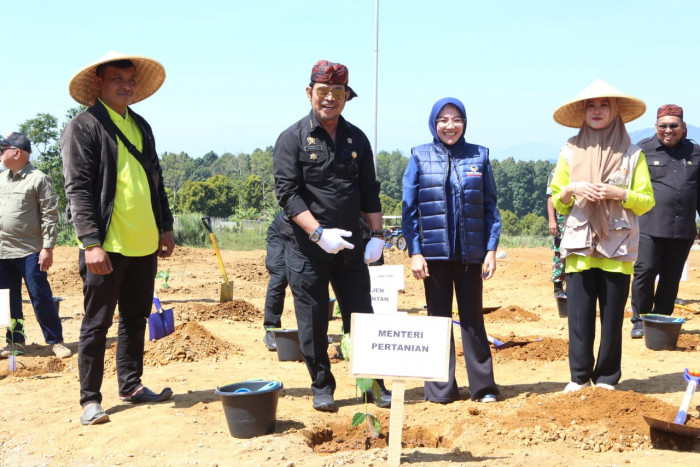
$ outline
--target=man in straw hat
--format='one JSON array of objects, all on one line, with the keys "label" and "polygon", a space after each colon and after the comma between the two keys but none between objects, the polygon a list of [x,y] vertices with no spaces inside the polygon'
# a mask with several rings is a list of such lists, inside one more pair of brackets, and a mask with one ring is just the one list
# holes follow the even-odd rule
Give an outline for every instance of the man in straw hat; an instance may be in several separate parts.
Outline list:
[{"label": "man in straw hat", "polygon": [[157,394],[142,384],[145,327],[151,308],[158,258],[168,258],[173,252],[173,219],[166,196],[152,130],[148,123],[128,106],[147,98],[159,89],[165,78],[164,66],[149,58],[111,52],[81,70],[70,80],[69,91],[74,100],[90,108],[71,119],[61,137],[68,211],[79,241],[79,270],[83,283],[85,314],[80,331],[78,363],[81,389],[82,423],[86,425],[108,422],[109,418],[101,406],[102,396],[100,390],[103,377],[106,336],[118,302],[119,318],[116,360],[120,399],[132,403],[157,402],[170,398],[173,392],[169,387]]},{"label": "man in straw hat", "polygon": [[[654,198],[644,153],[631,142],[624,124],[641,116],[647,107],[641,100],[624,94],[602,80],[596,80],[576,97],[559,107],[554,113],[554,120],[563,125],[580,130],[562,149],[551,185],[554,208],[567,216],[560,248],[562,256],[566,259],[567,295],[567,314],[569,334],[569,363],[571,379],[563,392],[577,391],[592,384],[599,388],[614,390],[621,377],[622,331],[624,312],[639,241],[639,217],[654,206]],[[600,341],[597,358],[594,354],[597,307],[600,315]]]},{"label": "man in straw hat", "polygon": [[[345,323],[350,323],[349,316],[353,312],[372,313],[368,265],[381,257],[384,244],[381,208],[371,146],[364,133],[341,116],[345,103],[358,95],[348,85],[348,69],[342,64],[320,60],[313,66],[306,94],[311,104],[310,113],[280,134],[274,148],[274,170],[276,195],[287,216],[283,225],[287,242],[285,253],[289,284],[294,298],[301,350],[312,380],[313,408],[322,411],[336,411],[333,395],[337,384],[331,372],[327,349],[329,283],[332,284]],[[364,249],[359,218],[365,215],[371,230],[371,238]],[[391,404],[390,393],[383,388],[381,395],[367,394],[380,406],[387,407]]]},{"label": "man in straw hat", "polygon": [[[667,104],[658,109],[655,127],[656,135],[642,140],[638,144],[645,153],[656,202],[656,206],[640,218],[640,232],[639,255],[635,264],[631,303],[633,312],[631,338],[640,338],[645,335],[640,315],[648,313],[671,315],[684,265],[697,234],[695,219],[700,205],[700,146],[685,138],[687,131],[683,116],[683,109],[677,105]],[[654,284],[658,274],[659,281],[654,293]]]},{"label": "man in straw hat", "polygon": [[13,354],[24,353],[25,334],[22,309],[21,284],[24,279],[39,324],[45,340],[58,358],[68,358],[73,354],[63,343],[62,326],[46,273],[53,264],[53,250],[57,237],[56,225],[58,220],[57,197],[47,176],[30,163],[31,142],[24,134],[14,132],[0,139],[0,160],[8,170],[0,175],[0,262],[0,289],[9,289],[12,330],[8,328],[6,336],[7,345],[0,353],[0,358],[7,358]]}]

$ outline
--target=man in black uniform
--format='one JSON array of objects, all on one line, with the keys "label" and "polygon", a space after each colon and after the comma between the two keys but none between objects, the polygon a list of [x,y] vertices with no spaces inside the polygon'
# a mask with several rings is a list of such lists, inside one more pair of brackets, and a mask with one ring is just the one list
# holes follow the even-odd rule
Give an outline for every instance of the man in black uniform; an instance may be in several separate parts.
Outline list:
[{"label": "man in black uniform", "polygon": [[[642,140],[638,144],[645,153],[653,187],[656,204],[650,211],[640,217],[640,235],[638,259],[635,264],[631,303],[633,312],[631,338],[640,338],[644,336],[640,315],[648,313],[671,315],[685,261],[697,234],[695,218],[700,196],[700,147],[686,138],[687,130],[683,118],[683,109],[676,105],[663,105],[658,109],[655,136]],[[654,285],[657,274],[660,278],[654,294]]]},{"label": "man in black uniform", "polygon": [[[342,314],[371,313],[370,280],[367,265],[380,257],[384,246],[381,208],[371,146],[364,133],[341,116],[345,103],[358,95],[348,86],[348,69],[341,64],[320,60],[314,65],[306,92],[312,108],[309,114],[280,134],[274,149],[274,170],[276,195],[288,218],[283,226],[287,240],[285,255],[289,283],[294,299],[301,350],[312,380],[313,408],[323,411],[336,410],[333,395],[336,384],[331,372],[327,349],[329,282],[333,288]],[[371,238],[364,250],[359,220],[362,212],[365,216],[371,229]],[[387,391],[379,397],[377,404],[390,405],[390,396]]]}]

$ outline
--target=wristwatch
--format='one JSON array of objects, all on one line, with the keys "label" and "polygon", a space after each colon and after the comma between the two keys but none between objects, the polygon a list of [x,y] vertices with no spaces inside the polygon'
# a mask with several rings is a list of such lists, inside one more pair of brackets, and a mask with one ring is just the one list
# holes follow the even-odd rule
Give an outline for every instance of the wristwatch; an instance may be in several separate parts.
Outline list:
[{"label": "wristwatch", "polygon": [[370,234],[370,237],[381,238],[385,238],[385,234],[384,230],[372,230]]},{"label": "wristwatch", "polygon": [[317,243],[320,239],[323,232],[323,227],[319,226],[309,234],[309,238],[312,242]]}]

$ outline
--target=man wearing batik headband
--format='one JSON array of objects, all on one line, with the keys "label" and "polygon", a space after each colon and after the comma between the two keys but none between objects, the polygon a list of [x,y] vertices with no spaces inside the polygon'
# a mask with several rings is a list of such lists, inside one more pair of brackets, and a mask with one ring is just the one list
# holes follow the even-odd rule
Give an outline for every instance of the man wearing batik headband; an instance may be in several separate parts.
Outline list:
[{"label": "man wearing batik headband", "polygon": [[116,364],[120,399],[129,403],[157,402],[169,399],[173,393],[169,387],[156,394],[142,384],[145,325],[152,308],[154,283],[159,258],[169,257],[175,247],[172,234],[173,223],[151,128],[144,118],[132,111],[131,105],[148,97],[157,91],[165,79],[165,70],[161,64],[150,58],[111,52],[79,71],[70,81],[69,91],[74,100],[90,108],[72,118],[62,134],[61,141],[68,211],[79,241],[79,270],[83,283],[85,313],[80,330],[78,364],[80,383],[81,424],[89,425],[107,422],[110,418],[101,406],[106,336],[118,303],[119,311]]},{"label": "man wearing batik headband", "polygon": [[[274,170],[276,195],[288,218],[282,225],[287,241],[285,255],[289,284],[293,295],[302,353],[312,380],[313,406],[316,410],[332,411],[336,409],[333,396],[336,386],[327,352],[329,282],[333,287],[345,324],[352,312],[372,313],[368,265],[380,258],[384,244],[381,208],[371,146],[364,133],[341,116],[346,102],[358,95],[348,86],[348,69],[341,64],[320,60],[312,68],[311,81],[305,92],[312,106],[310,113],[280,134],[274,149]],[[364,249],[359,219],[362,214],[368,220],[372,237]],[[390,394],[384,390],[375,398],[375,404],[386,407],[390,405]]]},{"label": "man wearing batik headband", "polygon": [[[645,153],[657,205],[640,218],[640,231],[639,254],[635,264],[631,303],[633,312],[631,338],[640,338],[645,336],[640,315],[650,313],[672,315],[683,267],[697,234],[695,219],[700,205],[700,146],[685,138],[687,130],[683,117],[683,109],[676,105],[663,105],[657,110],[656,135],[645,139],[638,143]],[[659,278],[655,292],[654,287],[657,274]]]}]

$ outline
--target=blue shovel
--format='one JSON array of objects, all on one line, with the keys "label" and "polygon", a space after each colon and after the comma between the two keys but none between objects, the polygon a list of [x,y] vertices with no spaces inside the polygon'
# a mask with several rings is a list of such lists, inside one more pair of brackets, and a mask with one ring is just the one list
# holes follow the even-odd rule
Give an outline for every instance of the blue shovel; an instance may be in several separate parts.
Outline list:
[{"label": "blue shovel", "polygon": [[150,315],[148,319],[149,327],[149,340],[156,340],[168,336],[174,332],[174,317],[172,309],[163,309],[159,300],[154,290],[153,302],[157,311]]}]

